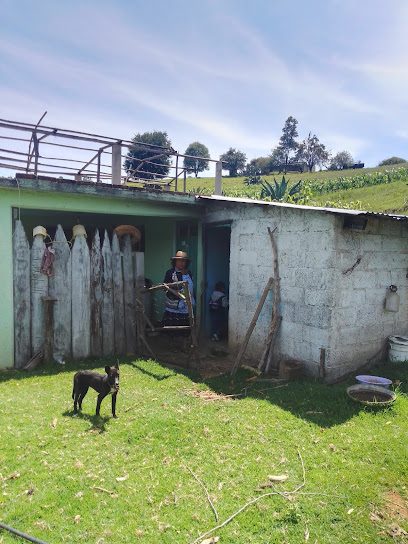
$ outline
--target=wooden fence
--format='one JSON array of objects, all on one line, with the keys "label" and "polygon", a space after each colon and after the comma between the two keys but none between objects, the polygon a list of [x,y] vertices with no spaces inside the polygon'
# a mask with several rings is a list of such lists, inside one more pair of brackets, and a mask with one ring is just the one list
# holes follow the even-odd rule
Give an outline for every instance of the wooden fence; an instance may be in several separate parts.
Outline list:
[{"label": "wooden fence", "polygon": [[53,353],[58,357],[82,358],[89,356],[109,356],[113,354],[133,354],[137,351],[136,311],[136,285],[144,285],[144,253],[133,252],[129,234],[124,237],[121,250],[117,234],[113,234],[112,245],[106,230],[101,245],[99,231],[95,230],[90,250],[85,236],[76,236],[71,248],[60,225],[58,225],[52,246],[55,251],[53,275],[49,277],[40,270],[46,244],[41,234],[35,235],[31,249],[21,221],[16,221],[13,237],[14,277],[14,313],[15,367],[22,367],[41,347],[45,341],[44,318],[44,302],[42,298],[49,295],[57,299],[54,305],[54,342]]}]

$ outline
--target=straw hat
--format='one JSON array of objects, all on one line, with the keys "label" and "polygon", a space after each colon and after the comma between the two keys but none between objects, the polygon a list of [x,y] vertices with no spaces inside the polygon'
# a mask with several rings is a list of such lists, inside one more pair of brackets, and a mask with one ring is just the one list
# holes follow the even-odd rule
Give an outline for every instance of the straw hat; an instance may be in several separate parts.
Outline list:
[{"label": "straw hat", "polygon": [[171,260],[182,259],[188,262],[191,262],[191,259],[189,259],[187,253],[182,251],[177,251],[176,255],[173,257],[171,257]]}]

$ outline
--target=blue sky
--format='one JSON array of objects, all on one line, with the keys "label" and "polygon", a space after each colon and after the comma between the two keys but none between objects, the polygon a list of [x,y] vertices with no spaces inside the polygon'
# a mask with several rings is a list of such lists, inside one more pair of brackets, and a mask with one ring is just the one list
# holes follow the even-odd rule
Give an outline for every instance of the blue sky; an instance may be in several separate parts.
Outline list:
[{"label": "blue sky", "polygon": [[277,143],[286,118],[291,115],[297,119],[300,140],[311,131],[334,153],[346,149],[368,166],[374,166],[381,160],[395,154],[408,159],[408,2],[404,0],[265,0],[136,1],[55,1],[0,0],[0,105],[2,118],[35,123],[46,110],[45,125],[129,139],[137,132],[166,130],[176,151],[184,152],[189,143],[197,140],[208,146],[212,158],[217,158],[231,146],[244,151],[249,159],[267,155]]}]

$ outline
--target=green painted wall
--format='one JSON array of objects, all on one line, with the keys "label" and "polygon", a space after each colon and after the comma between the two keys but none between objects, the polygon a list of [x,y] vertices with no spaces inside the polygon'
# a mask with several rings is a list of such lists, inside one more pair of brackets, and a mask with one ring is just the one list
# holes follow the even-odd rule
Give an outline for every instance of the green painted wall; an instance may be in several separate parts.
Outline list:
[{"label": "green painted wall", "polygon": [[[155,283],[161,283],[170,264],[169,260],[175,249],[175,223],[181,219],[200,220],[202,209],[194,204],[194,200],[185,197],[173,198],[163,195],[163,201],[160,194],[146,194],[146,200],[137,195],[116,189],[110,191],[110,196],[100,196],[94,189],[70,187],[68,193],[54,186],[63,185],[56,182],[43,182],[36,188],[28,189],[24,188],[25,179],[20,184],[20,190],[8,187],[10,181],[0,179],[0,344],[0,368],[13,367],[14,349],[13,312],[13,273],[12,250],[12,208],[42,210],[53,213],[49,216],[58,219],[58,211],[75,212],[86,214],[106,214],[107,223],[112,224],[111,215],[134,216],[138,224],[143,224],[145,228],[145,275]],[[26,225],[26,233],[31,244],[31,225]],[[201,281],[201,274],[197,278],[198,286]]]}]

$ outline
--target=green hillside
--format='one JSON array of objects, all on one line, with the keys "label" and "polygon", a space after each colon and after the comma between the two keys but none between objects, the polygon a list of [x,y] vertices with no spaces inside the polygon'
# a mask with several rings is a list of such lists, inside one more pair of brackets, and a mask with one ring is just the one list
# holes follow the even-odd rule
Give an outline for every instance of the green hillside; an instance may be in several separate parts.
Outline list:
[{"label": "green hillside", "polygon": [[[356,208],[370,211],[408,215],[408,162],[393,167],[387,166],[357,170],[306,172],[302,174],[289,174],[285,177],[291,185],[302,179],[302,197],[298,202],[315,206]],[[234,178],[222,177],[222,192],[227,196],[253,198],[260,199],[261,185],[247,186],[244,182],[245,177]],[[212,194],[214,189],[214,178],[187,178],[187,191],[194,192]],[[273,183],[274,176],[280,182],[283,174],[268,175],[261,178]]]}]

